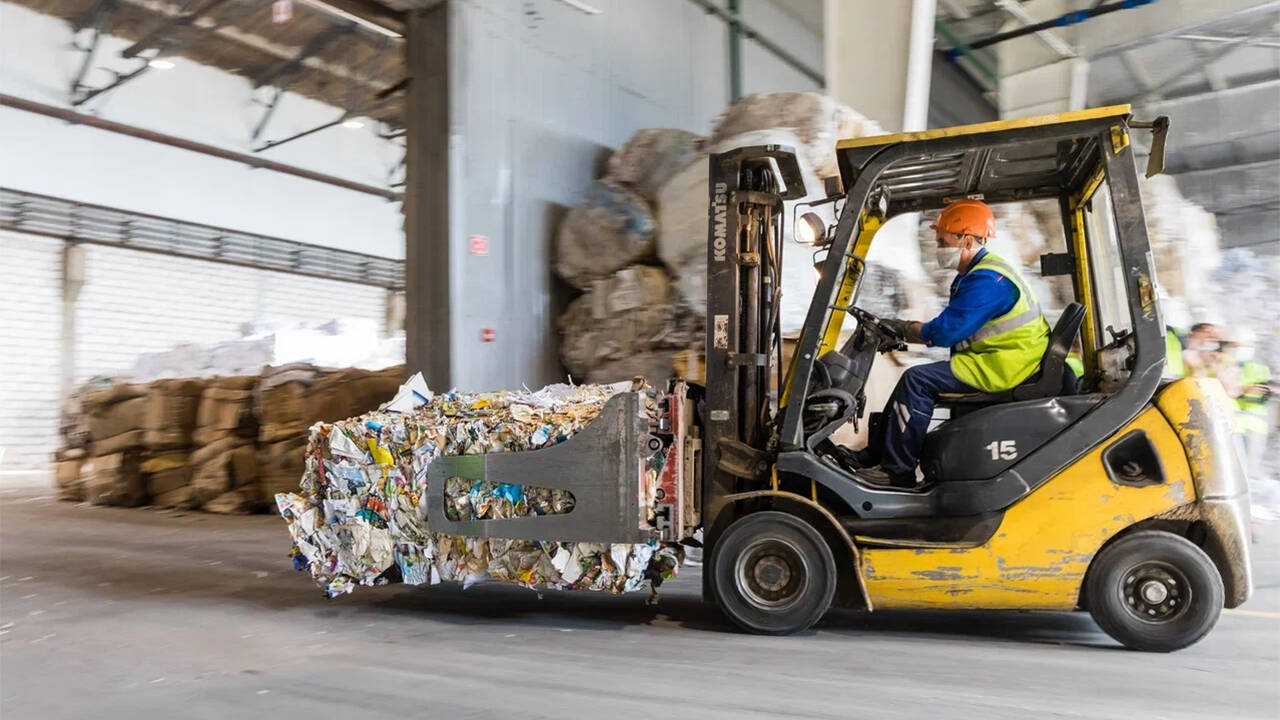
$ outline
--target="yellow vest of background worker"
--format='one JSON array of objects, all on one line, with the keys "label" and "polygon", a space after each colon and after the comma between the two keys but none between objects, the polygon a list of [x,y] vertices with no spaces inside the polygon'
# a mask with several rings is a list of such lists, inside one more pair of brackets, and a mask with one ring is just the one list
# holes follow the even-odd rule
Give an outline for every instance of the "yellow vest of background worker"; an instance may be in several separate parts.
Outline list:
[{"label": "yellow vest of background worker", "polygon": [[967,271],[988,270],[998,273],[1016,285],[1019,292],[1018,300],[1009,311],[990,320],[971,336],[957,345],[951,359],[951,370],[958,379],[985,392],[1000,392],[1019,385],[1037,370],[1048,345],[1049,326],[1042,314],[1039,304],[1018,271],[1004,259],[989,251]]}]

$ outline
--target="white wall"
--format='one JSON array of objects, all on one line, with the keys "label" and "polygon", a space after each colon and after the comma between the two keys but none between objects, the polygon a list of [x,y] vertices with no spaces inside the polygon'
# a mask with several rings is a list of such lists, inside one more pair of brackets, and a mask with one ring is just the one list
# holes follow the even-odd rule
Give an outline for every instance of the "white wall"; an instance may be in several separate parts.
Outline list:
[{"label": "white wall", "polygon": [[[264,170],[255,170],[237,163],[0,106],[0,186],[390,257],[403,258],[403,227],[398,203],[331,185]],[[176,57],[174,70],[151,70],[79,108],[105,118],[241,152],[250,152],[250,132],[262,112],[247,79]],[[72,49],[71,26],[58,19],[0,0],[0,92],[67,108],[70,84],[83,55]],[[361,129],[333,128],[261,154],[266,158],[376,186],[386,186],[388,171],[400,160],[400,150],[378,137],[373,122]],[[279,138],[335,119],[341,110],[291,93],[282,102],[263,139]],[[103,67],[127,71],[137,64],[119,59],[118,52],[129,44],[121,38],[104,37],[87,84],[100,87],[112,79]],[[256,96],[268,98],[266,87]]]},{"label": "white wall", "polygon": [[[601,159],[643,127],[676,127],[706,134],[729,102],[728,32],[724,23],[685,0],[590,0],[603,13],[592,16],[553,0],[529,3],[537,14],[527,16],[524,4],[508,0],[458,0],[450,5],[453,97],[451,145],[455,167],[451,197],[453,383],[463,389],[532,386],[563,379],[554,324],[568,294],[550,271],[553,232],[563,208],[573,205],[596,176]],[[771,68],[752,41],[744,39],[744,91],[814,90],[812,83],[775,59]],[[757,0],[746,4],[747,17],[785,42],[803,44],[816,66],[821,58],[821,41],[790,16]],[[490,255],[481,258],[468,253],[468,237],[481,234],[490,238]],[[482,328],[495,329],[496,342],[481,342]]]}]

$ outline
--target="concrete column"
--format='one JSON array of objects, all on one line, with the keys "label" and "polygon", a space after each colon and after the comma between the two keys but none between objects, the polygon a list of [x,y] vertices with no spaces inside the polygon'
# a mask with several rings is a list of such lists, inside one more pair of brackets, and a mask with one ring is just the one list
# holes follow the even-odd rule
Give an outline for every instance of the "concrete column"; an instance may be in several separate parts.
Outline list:
[{"label": "concrete column", "polygon": [[936,0],[824,0],[825,72],[829,93],[836,99],[877,121],[888,131],[924,129],[927,116]]},{"label": "concrete column", "polygon": [[449,22],[452,3],[443,2],[409,15],[406,42],[406,62],[409,79],[406,108],[407,175],[404,202],[406,247],[405,310],[407,373],[422,372],[430,388],[446,390],[452,386],[451,289],[450,258],[450,107]]},{"label": "concrete column", "polygon": [[85,280],[85,254],[83,246],[73,242],[69,242],[63,245],[62,260],[62,270],[60,344],[60,401],[66,399],[75,390],[76,368],[76,308],[79,295]]}]

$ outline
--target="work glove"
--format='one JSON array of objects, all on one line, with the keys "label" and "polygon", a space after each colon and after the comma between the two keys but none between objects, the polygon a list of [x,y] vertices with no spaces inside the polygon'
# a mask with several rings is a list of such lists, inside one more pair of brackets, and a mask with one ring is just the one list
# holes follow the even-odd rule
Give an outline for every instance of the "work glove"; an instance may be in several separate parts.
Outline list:
[{"label": "work glove", "polygon": [[890,328],[899,337],[905,339],[908,335],[908,331],[909,327],[913,321],[892,318],[890,319],[881,319],[880,323],[884,326]]}]

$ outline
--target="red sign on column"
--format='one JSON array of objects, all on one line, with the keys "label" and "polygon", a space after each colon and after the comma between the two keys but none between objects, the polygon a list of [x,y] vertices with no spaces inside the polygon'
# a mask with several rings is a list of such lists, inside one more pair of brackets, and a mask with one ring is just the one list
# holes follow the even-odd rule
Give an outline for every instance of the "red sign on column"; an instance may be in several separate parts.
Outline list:
[{"label": "red sign on column", "polygon": [[487,236],[479,235],[473,235],[469,237],[470,252],[472,255],[484,257],[489,255],[489,240]]},{"label": "red sign on column", "polygon": [[496,339],[496,331],[491,328],[483,328],[481,331],[481,338],[482,342],[494,342]]}]

